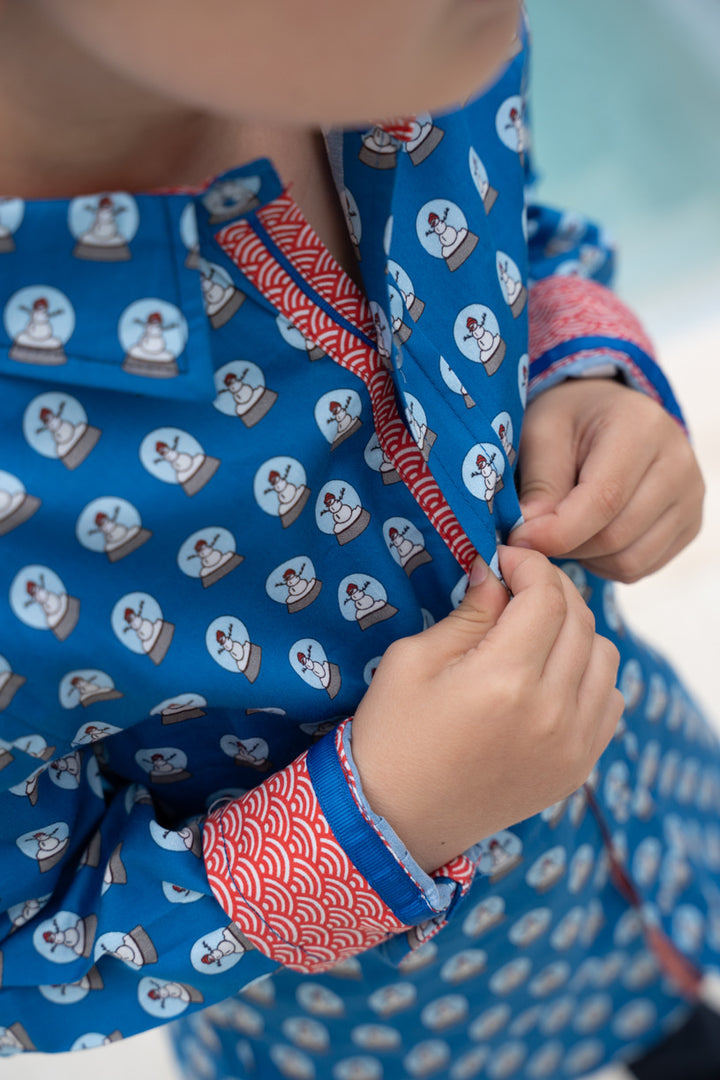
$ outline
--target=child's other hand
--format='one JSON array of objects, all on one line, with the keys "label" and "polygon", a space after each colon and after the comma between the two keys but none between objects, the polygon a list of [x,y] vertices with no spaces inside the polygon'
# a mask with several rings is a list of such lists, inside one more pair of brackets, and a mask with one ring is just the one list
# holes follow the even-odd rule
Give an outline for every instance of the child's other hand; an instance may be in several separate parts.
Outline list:
[{"label": "child's other hand", "polygon": [[693,450],[680,427],[661,406],[645,395],[613,380],[593,378],[567,381],[539,395],[527,409],[520,446],[521,506],[526,522],[511,533],[509,544],[534,548],[548,556],[575,559],[600,576],[629,584],[663,567],[697,535],[701,525],[704,484]]},{"label": "child's other hand", "polygon": [[594,632],[594,618],[569,578],[538,553],[504,547],[499,550],[501,570],[514,595],[512,599],[492,573],[480,584],[471,584],[461,605],[444,619],[419,634],[396,641],[384,654],[369,688],[356,710],[352,731],[352,751],[370,806],[390,823],[420,865],[429,873],[494,831],[511,826],[567,796],[582,785],[612,737],[623,710],[623,698],[615,686],[619,655],[614,645]]}]

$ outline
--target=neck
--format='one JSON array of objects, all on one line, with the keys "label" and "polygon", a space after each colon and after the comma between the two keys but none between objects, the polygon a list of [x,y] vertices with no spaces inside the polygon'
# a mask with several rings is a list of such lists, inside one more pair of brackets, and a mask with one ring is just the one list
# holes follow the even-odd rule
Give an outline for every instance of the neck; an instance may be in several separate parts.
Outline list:
[{"label": "neck", "polygon": [[319,132],[309,127],[275,126],[196,110],[130,81],[104,65],[61,32],[57,25],[39,17],[34,4],[0,4],[0,195],[37,199],[67,198],[102,191],[139,192],[184,185],[199,186],[207,178],[261,156],[270,157],[284,183],[293,183],[293,196],[336,260],[359,282],[356,263]]}]

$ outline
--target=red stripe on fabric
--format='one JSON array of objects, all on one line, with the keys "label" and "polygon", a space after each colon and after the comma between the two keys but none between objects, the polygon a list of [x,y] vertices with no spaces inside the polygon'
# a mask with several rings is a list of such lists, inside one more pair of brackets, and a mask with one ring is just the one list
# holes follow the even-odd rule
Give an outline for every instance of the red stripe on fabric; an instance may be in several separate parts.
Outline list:
[{"label": "red stripe on fabric", "polygon": [[[339,325],[306,294],[290,275],[270,254],[248,221],[238,221],[219,231],[215,238],[227,255],[242,271],[251,283],[305,336],[322,348],[334,361],[363,380],[370,396],[377,435],[382,450],[463,569],[468,572],[476,553],[475,548],[465,533],[398,413],[391,373],[381,364],[377,351],[345,327]],[[364,334],[374,339],[375,333],[371,310],[363,293],[329,254],[290,197],[285,193],[258,212],[258,219],[285,256],[330,306]]]}]

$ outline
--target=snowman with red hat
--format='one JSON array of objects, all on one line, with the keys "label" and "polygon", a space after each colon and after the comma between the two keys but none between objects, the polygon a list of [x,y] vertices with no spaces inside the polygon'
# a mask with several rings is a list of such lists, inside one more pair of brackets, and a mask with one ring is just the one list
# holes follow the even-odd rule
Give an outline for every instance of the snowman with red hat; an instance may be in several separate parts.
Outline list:
[{"label": "snowman with red hat", "polygon": [[9,351],[9,357],[15,361],[50,366],[58,366],[66,363],[67,359],[61,339],[53,332],[52,319],[64,313],[65,309],[60,307],[50,312],[48,299],[43,295],[36,297],[31,308],[24,304],[19,304],[19,309],[26,312],[29,316],[25,328],[17,334]]},{"label": "snowman with red hat", "polygon": [[96,204],[85,204],[84,209],[94,214],[91,227],[79,236],[73,253],[75,257],[88,260],[108,262],[115,261],[128,261],[131,257],[130,250],[124,237],[118,229],[117,218],[127,210],[127,206],[117,206],[109,194],[101,195]]},{"label": "snowman with red hat", "polygon": [[143,327],[140,338],[127,351],[122,367],[128,373],[157,378],[167,378],[177,376],[178,370],[175,353],[168,348],[165,337],[167,331],[178,328],[179,322],[165,323],[160,312],[156,310],[149,313],[145,319],[135,318],[131,321]]}]

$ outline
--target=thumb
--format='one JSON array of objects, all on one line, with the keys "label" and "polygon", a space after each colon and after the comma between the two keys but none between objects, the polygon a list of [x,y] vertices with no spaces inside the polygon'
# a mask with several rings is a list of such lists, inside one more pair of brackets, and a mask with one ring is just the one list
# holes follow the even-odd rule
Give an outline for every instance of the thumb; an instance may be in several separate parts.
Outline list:
[{"label": "thumb", "polygon": [[433,638],[441,659],[446,660],[462,654],[480,643],[496,623],[509,601],[509,595],[506,588],[489,568],[481,557],[477,556],[472,566],[466,594],[460,604],[443,619],[424,632]]},{"label": "thumb", "polygon": [[516,544],[521,541],[528,546],[534,547],[535,531],[531,525],[534,520],[554,512],[576,484],[576,463],[574,454],[569,452],[569,433],[556,422],[551,422],[552,414],[540,419],[529,415],[527,426],[523,429],[520,451],[519,469],[520,475],[520,506],[525,522],[511,532],[508,544]]}]

